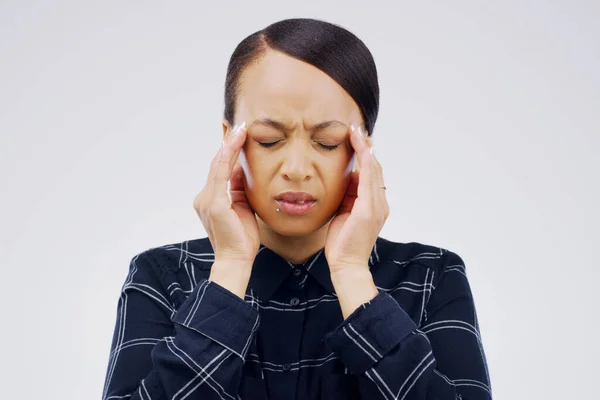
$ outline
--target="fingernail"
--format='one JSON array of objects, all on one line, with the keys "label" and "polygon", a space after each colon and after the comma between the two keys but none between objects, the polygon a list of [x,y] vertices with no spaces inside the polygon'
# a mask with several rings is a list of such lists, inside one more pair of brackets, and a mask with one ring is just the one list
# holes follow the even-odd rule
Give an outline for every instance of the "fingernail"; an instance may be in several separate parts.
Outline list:
[{"label": "fingernail", "polygon": [[238,126],[234,127],[232,134],[234,136],[240,133],[242,129],[244,129],[246,125],[245,121]]}]

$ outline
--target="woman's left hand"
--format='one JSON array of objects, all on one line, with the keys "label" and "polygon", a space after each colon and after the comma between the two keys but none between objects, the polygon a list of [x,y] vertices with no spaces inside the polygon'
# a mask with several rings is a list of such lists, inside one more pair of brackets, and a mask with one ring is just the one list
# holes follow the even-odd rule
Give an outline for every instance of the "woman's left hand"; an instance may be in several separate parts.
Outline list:
[{"label": "woman's left hand", "polygon": [[382,168],[372,152],[366,138],[359,127],[351,125],[350,142],[356,153],[357,160],[360,167],[359,171],[352,171],[349,184],[344,198],[336,215],[330,223],[325,246],[325,254],[332,275],[349,268],[368,268],[369,258],[376,240],[389,214],[389,206],[387,202],[385,187],[383,179]]}]

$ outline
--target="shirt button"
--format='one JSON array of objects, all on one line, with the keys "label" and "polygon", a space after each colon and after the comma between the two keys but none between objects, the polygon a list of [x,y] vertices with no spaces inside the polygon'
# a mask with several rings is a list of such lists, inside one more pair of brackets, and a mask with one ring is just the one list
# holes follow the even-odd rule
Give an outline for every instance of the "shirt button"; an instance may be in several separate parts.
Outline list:
[{"label": "shirt button", "polygon": [[294,268],[293,275],[297,277],[301,275],[302,272],[301,269],[297,268],[295,270]]},{"label": "shirt button", "polygon": [[287,363],[282,366],[283,371],[287,372],[288,371],[291,369],[291,364]]},{"label": "shirt button", "polygon": [[291,299],[291,305],[293,306],[297,306],[300,302],[300,300],[296,297],[295,297]]}]

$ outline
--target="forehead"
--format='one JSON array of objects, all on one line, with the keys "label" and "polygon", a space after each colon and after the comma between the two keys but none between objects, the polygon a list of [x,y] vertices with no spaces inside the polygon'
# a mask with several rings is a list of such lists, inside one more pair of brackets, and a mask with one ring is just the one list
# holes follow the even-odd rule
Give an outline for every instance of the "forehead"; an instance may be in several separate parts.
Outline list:
[{"label": "forehead", "polygon": [[268,50],[266,54],[257,61],[246,68],[240,79],[240,91],[238,97],[236,109],[240,118],[244,119],[266,117],[270,117],[293,123],[303,120],[307,122],[316,122],[327,119],[336,119],[349,122],[358,122],[360,117],[359,109],[355,102],[341,86],[326,74],[314,66],[277,51]]}]

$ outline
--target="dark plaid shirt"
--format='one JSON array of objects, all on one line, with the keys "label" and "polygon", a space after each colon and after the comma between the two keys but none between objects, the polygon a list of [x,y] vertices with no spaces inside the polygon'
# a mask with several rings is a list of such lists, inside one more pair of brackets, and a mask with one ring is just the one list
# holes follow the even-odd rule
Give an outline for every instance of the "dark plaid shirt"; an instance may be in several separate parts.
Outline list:
[{"label": "dark plaid shirt", "polygon": [[116,323],[102,399],[199,399],[245,400],[250,399],[449,399],[478,400],[491,399],[491,387],[474,304],[463,261],[457,254],[437,247],[416,243],[397,243],[379,237],[372,251],[369,266],[379,293],[373,300],[362,305],[344,321],[323,250],[316,253],[306,263],[294,265],[262,245],[257,254],[244,301],[208,278],[214,257],[209,240],[204,238],[148,249],[132,258],[118,304]]}]

